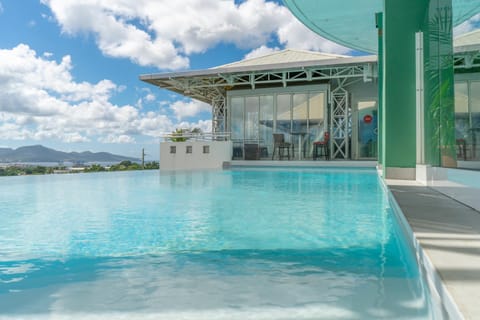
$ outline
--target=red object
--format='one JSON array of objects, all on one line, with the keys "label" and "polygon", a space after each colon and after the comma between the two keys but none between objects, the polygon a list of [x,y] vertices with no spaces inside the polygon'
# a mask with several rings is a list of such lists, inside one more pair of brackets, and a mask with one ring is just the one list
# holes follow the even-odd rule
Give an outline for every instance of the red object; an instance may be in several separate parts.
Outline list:
[{"label": "red object", "polygon": [[366,123],[371,123],[373,119],[374,118],[370,115],[368,114],[363,117],[363,121]]},{"label": "red object", "polygon": [[312,143],[315,145],[327,145],[330,135],[329,137],[329,132],[327,131],[325,132],[324,133],[324,139],[321,141],[316,141]]}]

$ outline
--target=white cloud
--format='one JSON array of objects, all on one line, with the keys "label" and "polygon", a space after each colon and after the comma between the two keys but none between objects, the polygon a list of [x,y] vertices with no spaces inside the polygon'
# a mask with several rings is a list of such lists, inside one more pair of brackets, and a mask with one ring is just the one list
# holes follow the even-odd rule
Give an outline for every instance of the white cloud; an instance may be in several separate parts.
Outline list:
[{"label": "white cloud", "polygon": [[479,28],[480,20],[480,14],[477,14],[471,18],[454,28],[453,31],[454,36],[457,36],[474,30],[475,29]]},{"label": "white cloud", "polygon": [[295,49],[312,50],[330,53],[345,54],[353,50],[348,48],[347,48],[321,37],[309,29],[296,19],[290,19],[278,28],[278,37],[280,42],[286,46],[284,47]]},{"label": "white cloud", "polygon": [[2,14],[4,10],[3,7],[2,3],[0,1],[0,14]]},{"label": "white cloud", "polygon": [[155,101],[156,100],[156,96],[154,94],[153,95],[149,89],[143,89],[142,91],[146,92],[146,94],[142,97],[138,99],[136,103],[136,107],[140,109],[143,109],[144,103],[151,103]]},{"label": "white cloud", "polygon": [[202,132],[207,133],[213,132],[212,131],[212,121],[210,120],[200,120],[196,122],[186,122],[188,121],[181,122],[175,126],[175,129],[179,128],[182,129],[188,129],[199,128]]},{"label": "white cloud", "polygon": [[267,55],[280,50],[281,49],[277,47],[273,48],[263,45],[251,51],[247,54],[244,57],[245,60]]},{"label": "white cloud", "polygon": [[70,143],[88,142],[92,141],[90,139],[75,132],[76,133],[73,133],[65,135],[64,140],[65,142]]},{"label": "white cloud", "polygon": [[[11,140],[19,140],[32,139],[36,140],[57,139],[66,142],[86,142],[95,140],[111,143],[134,143],[136,134],[158,137],[160,133],[172,131],[175,125],[167,116],[154,112],[143,113],[133,106],[113,104],[110,100],[121,88],[111,81],[106,79],[94,83],[74,81],[71,73],[72,65],[71,58],[67,55],[58,62],[39,55],[27,45],[21,44],[11,50],[0,50],[0,139]],[[146,93],[145,99],[151,101],[154,97]]]},{"label": "white cloud", "polygon": [[154,94],[149,93],[149,94],[146,95],[144,99],[146,100],[144,101],[151,102],[155,101],[156,98]]},{"label": "white cloud", "polygon": [[267,0],[246,0],[237,5],[232,1],[205,0],[201,1],[195,0],[170,1],[164,0],[90,0],[86,1],[68,0],[40,0],[49,7],[64,33],[73,35],[80,34],[93,34],[99,48],[105,55],[120,58],[127,58],[142,66],[151,65],[163,69],[180,69],[189,67],[189,55],[204,52],[220,43],[230,43],[242,49],[252,49],[260,47],[277,36],[282,45],[302,49],[324,50],[328,52],[345,53],[349,50],[321,38],[301,24],[286,7]]},{"label": "white cloud", "polygon": [[174,113],[177,119],[180,120],[185,119],[183,118],[193,117],[203,112],[212,112],[212,107],[208,104],[195,100],[180,100],[182,101],[177,101],[171,104],[170,108]]},{"label": "white cloud", "polygon": [[135,141],[135,139],[127,135],[118,135],[118,136],[111,134],[108,135],[108,136],[100,138],[99,141],[103,143],[134,143]]}]

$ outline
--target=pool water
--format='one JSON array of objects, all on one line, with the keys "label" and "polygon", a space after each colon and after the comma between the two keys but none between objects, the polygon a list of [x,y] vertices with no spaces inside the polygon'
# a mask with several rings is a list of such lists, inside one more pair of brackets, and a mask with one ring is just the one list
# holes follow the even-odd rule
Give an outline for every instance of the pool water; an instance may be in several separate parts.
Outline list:
[{"label": "pool water", "polygon": [[149,319],[430,319],[437,317],[415,258],[395,215],[391,209],[385,192],[374,170],[298,169],[258,169],[253,168],[219,171],[161,173],[154,171],[15,177],[0,178],[0,318],[106,319],[104,318]]}]

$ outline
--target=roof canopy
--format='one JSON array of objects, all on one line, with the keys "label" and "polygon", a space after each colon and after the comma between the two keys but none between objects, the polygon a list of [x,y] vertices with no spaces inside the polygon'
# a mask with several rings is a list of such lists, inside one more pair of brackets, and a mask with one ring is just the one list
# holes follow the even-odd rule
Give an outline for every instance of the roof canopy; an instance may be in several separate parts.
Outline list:
[{"label": "roof canopy", "polygon": [[480,49],[480,29],[473,31],[462,35],[455,38],[454,40],[454,44],[455,52],[475,51],[479,51]]},{"label": "roof canopy", "polygon": [[[384,0],[284,0],[285,4],[298,19],[310,29],[326,38],[335,42],[351,48],[366,52],[377,53],[377,33],[375,23],[375,13],[382,11]],[[452,0],[453,10],[453,22],[454,26],[458,25],[465,21],[480,11],[480,1],[474,0]]]},{"label": "roof canopy", "polygon": [[252,89],[264,86],[287,86],[293,84],[307,83],[313,81],[335,79],[358,79],[368,81],[376,77],[376,56],[352,57],[298,50],[287,49],[264,56],[232,63],[205,70],[188,71],[169,73],[140,75],[141,80],[166,89],[209,103],[225,96],[227,90],[236,89]]}]

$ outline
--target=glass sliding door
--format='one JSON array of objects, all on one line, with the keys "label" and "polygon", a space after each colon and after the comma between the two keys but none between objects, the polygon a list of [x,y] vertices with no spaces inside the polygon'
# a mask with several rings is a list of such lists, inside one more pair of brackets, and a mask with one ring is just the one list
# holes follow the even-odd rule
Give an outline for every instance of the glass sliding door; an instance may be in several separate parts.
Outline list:
[{"label": "glass sliding door", "polygon": [[[468,161],[472,160],[476,161],[480,160],[480,81],[459,81],[455,83],[455,125],[457,160],[464,161]],[[465,164],[465,166],[471,169],[474,168],[479,168]],[[461,166],[464,164],[460,163],[458,164]]]},{"label": "glass sliding door", "polygon": [[274,117],[273,119],[274,104],[273,95],[267,95],[263,96],[260,96],[259,126],[259,136],[261,145],[260,154],[261,157],[269,157],[273,151],[273,143]]},{"label": "glass sliding door", "polygon": [[470,139],[472,146],[472,158],[477,161],[480,160],[480,81],[471,81],[470,86],[470,112],[471,118]]},{"label": "glass sliding door", "polygon": [[250,159],[251,149],[259,150],[255,158],[266,159],[271,159],[273,151],[273,133],[280,133],[284,135],[284,141],[293,144],[290,150],[290,159],[312,158],[313,141],[322,139],[326,124],[327,106],[327,94],[328,86],[305,86],[282,88],[264,88],[253,90],[233,90],[228,93],[227,106],[227,112],[229,116],[229,126],[233,143],[233,159]]},{"label": "glass sliding door", "polygon": [[325,118],[326,118],[326,112],[325,103],[326,97],[325,92],[314,92],[309,94],[309,98],[308,105],[309,109],[308,116],[309,114],[308,125],[308,134],[305,139],[307,157],[312,157],[313,147],[313,141],[322,141],[324,132],[327,130]]},{"label": "glass sliding door", "polygon": [[231,117],[231,132],[233,147],[233,155],[232,155],[234,159],[243,159],[243,151],[244,129],[244,109],[245,101],[244,97],[231,97],[231,112],[230,110]]},{"label": "glass sliding door", "polygon": [[247,96],[245,99],[245,140],[248,140],[250,142],[258,142],[259,136],[259,96]]},{"label": "glass sliding door", "polygon": [[358,132],[357,147],[357,152],[358,158],[369,158],[369,159],[377,157],[377,141],[378,137],[377,116],[377,103],[374,99],[369,101],[359,101],[357,105]]},{"label": "glass sliding door", "polygon": [[301,159],[305,150],[305,142],[304,137],[306,136],[308,128],[308,93],[293,93],[292,118],[292,137],[296,152],[298,152],[298,159]]},{"label": "glass sliding door", "polygon": [[276,123],[276,133],[283,133],[285,138],[285,142],[290,142],[291,122],[291,94],[278,94],[277,97]]},{"label": "glass sliding door", "polygon": [[469,103],[468,90],[468,82],[457,82],[454,86],[455,94],[455,134],[457,149],[457,160],[467,160],[467,146],[469,135],[470,123],[468,107]]}]

